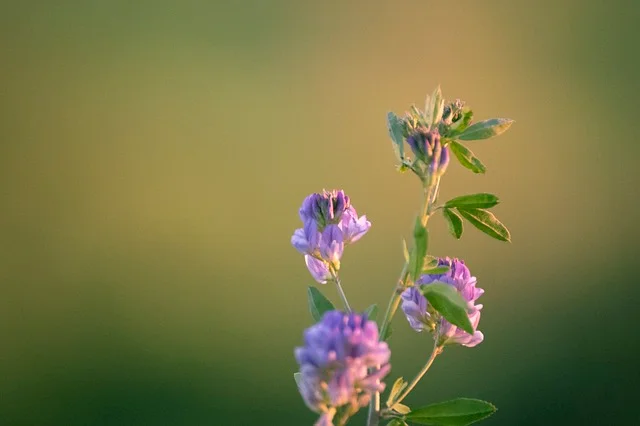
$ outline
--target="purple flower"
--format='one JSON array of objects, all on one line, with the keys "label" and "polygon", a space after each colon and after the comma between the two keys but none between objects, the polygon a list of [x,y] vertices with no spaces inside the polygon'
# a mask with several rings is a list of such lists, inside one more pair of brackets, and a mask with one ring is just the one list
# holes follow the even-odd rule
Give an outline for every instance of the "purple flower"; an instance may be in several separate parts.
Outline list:
[{"label": "purple flower", "polygon": [[[475,304],[476,300],[484,293],[483,289],[476,287],[476,278],[472,276],[463,261],[456,259],[446,258],[438,259],[438,267],[447,266],[451,269],[445,274],[422,275],[416,282],[416,286],[408,288],[402,295],[402,309],[412,328],[417,331],[432,330],[436,332],[435,339],[444,344],[458,344],[469,347],[473,347],[482,342],[484,335],[477,328],[480,318],[481,304]],[[445,283],[455,287],[467,303],[469,318],[475,332],[470,334],[448,322],[428,309],[428,303],[419,288],[435,282]]]},{"label": "purple flower", "polygon": [[308,269],[312,276],[318,283],[322,284],[326,284],[332,277],[329,267],[326,261],[321,260],[307,254],[305,257],[305,262]]},{"label": "purple flower", "polygon": [[343,253],[345,244],[353,243],[362,237],[370,228],[371,224],[365,216],[358,217],[355,208],[351,206],[349,197],[341,190],[325,191],[321,193],[312,194],[305,198],[299,211],[300,217],[303,223],[303,227],[295,230],[291,238],[291,244],[301,253],[305,255],[305,260],[308,268],[315,280],[320,283],[326,283],[331,277],[331,268],[336,272],[340,267],[340,259]]},{"label": "purple flower", "polygon": [[300,228],[295,231],[291,239],[291,243],[297,250],[303,254],[311,254],[315,253],[320,239],[320,233],[318,230],[317,223],[313,221],[309,221],[304,224],[304,228]]},{"label": "purple flower", "polygon": [[324,259],[337,269],[339,269],[340,259],[342,255],[344,247],[343,236],[342,230],[340,229],[338,225],[328,225],[322,234],[320,245],[319,247],[322,258]]},{"label": "purple flower", "polygon": [[358,240],[371,228],[371,222],[368,221],[365,215],[358,217],[356,211],[353,207],[349,207],[343,214],[340,224],[345,242],[350,243],[356,242]]},{"label": "purple flower", "polygon": [[349,197],[344,194],[344,191],[340,190],[326,191],[322,193],[316,193],[312,194],[305,199],[299,212],[301,220],[305,223],[312,220],[318,223],[321,228],[328,224],[336,223],[339,221],[342,214],[350,205]]},{"label": "purple flower", "polygon": [[[317,424],[331,425],[331,419],[336,408],[349,405],[349,411],[354,412],[368,403],[371,393],[384,391],[384,383],[379,382],[390,370],[389,360],[390,351],[386,343],[380,342],[376,322],[367,320],[366,314],[345,313],[338,311],[330,311],[325,314],[320,322],[307,329],[304,334],[304,346],[295,349],[295,356],[300,368],[298,386],[305,403],[313,410],[324,415]],[[376,372],[370,372],[371,367]]]},{"label": "purple flower", "polygon": [[427,301],[419,289],[414,286],[404,291],[401,296],[402,300],[402,308],[412,328],[417,331],[421,331],[426,329],[430,329],[429,325],[433,323],[427,313]]}]

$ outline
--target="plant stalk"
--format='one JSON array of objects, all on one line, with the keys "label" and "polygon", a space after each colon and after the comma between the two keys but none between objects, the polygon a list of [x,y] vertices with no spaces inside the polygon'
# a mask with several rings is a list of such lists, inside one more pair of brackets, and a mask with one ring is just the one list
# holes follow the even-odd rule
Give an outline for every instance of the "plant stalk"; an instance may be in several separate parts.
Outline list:
[{"label": "plant stalk", "polygon": [[[389,302],[380,330],[380,335],[381,339],[386,340],[389,326],[399,306],[403,291],[407,288],[408,266],[408,262],[405,261],[400,277]],[[435,177],[432,173],[428,173],[426,177],[423,181],[423,204],[421,210],[421,219],[422,225],[426,228],[433,205],[437,198],[437,194],[439,189],[440,177]],[[380,395],[376,392],[372,397],[369,407],[368,415],[367,426],[377,426],[379,422],[380,404]]]},{"label": "plant stalk", "polygon": [[393,401],[391,406],[401,402],[413,389],[430,368],[434,361],[437,356],[442,353],[443,347],[438,345],[435,341],[434,346],[431,354],[424,367],[423,367],[412,381],[394,401]]},{"label": "plant stalk", "polygon": [[341,285],[341,282],[339,277],[336,271],[331,266],[330,270],[332,275],[332,280],[335,282],[338,293],[342,301],[346,311],[350,313],[352,310],[349,304],[343,289]]}]

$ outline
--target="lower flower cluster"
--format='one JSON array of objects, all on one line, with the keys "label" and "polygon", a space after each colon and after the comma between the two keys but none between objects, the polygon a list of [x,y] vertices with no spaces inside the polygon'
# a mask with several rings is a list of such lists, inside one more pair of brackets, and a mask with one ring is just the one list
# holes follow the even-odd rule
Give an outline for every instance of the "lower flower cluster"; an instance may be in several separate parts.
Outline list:
[{"label": "lower flower cluster", "polygon": [[304,346],[295,349],[295,356],[300,368],[298,379],[298,387],[303,398],[308,407],[321,415],[316,425],[331,425],[335,414],[349,416],[368,404],[372,393],[384,391],[385,385],[381,381],[390,370],[390,351],[387,343],[380,341],[376,323],[367,319],[367,314],[345,313],[336,310],[325,313],[321,321],[307,329],[304,334]]}]

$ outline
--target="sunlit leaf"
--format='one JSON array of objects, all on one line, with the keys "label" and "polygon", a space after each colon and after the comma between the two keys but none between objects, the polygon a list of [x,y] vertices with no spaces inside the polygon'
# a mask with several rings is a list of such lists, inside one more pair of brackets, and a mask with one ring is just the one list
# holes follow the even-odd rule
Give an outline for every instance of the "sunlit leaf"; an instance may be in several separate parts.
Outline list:
[{"label": "sunlit leaf", "polygon": [[498,118],[496,119],[491,119],[475,123],[470,126],[457,136],[457,139],[469,141],[472,140],[478,140],[490,138],[502,134],[510,127],[513,122],[511,119]]},{"label": "sunlit leaf", "polygon": [[470,223],[475,227],[484,233],[496,239],[503,241],[510,242],[510,234],[507,228],[489,211],[481,209],[464,209],[458,208],[458,212]]},{"label": "sunlit leaf", "polygon": [[455,156],[458,160],[462,166],[470,170],[475,173],[486,173],[486,168],[479,159],[475,157],[473,153],[466,147],[458,142],[454,141],[450,141],[448,145]]},{"label": "sunlit leaf", "polygon": [[492,194],[486,193],[478,193],[476,194],[465,195],[454,198],[450,200],[445,203],[445,207],[450,208],[456,207],[463,208],[489,208],[494,206],[499,203],[498,197]]},{"label": "sunlit leaf", "polygon": [[458,398],[448,401],[429,405],[414,410],[406,415],[406,419],[412,422],[425,425],[444,426],[466,426],[490,416],[496,411],[496,407],[485,401],[475,399],[463,398]]}]

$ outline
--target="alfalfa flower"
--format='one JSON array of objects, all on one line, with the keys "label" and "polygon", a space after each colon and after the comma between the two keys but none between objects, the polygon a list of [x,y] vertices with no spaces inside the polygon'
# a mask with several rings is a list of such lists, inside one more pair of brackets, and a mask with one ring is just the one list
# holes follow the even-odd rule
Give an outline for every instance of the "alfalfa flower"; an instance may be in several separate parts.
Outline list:
[{"label": "alfalfa flower", "polygon": [[[435,338],[439,344],[458,344],[469,347],[473,347],[482,342],[484,336],[477,328],[480,318],[481,304],[475,304],[476,300],[484,293],[483,289],[476,287],[477,279],[471,275],[469,270],[462,260],[446,258],[438,259],[438,267],[449,267],[448,272],[441,274],[424,274],[416,281],[416,285],[405,290],[402,295],[402,309],[412,328],[417,331],[428,330],[435,332]],[[448,284],[454,287],[467,303],[467,308],[469,319],[474,330],[474,334],[470,334],[448,322],[434,311],[429,309],[428,302],[420,290],[424,287],[436,282]]]},{"label": "alfalfa flower", "polygon": [[324,284],[332,277],[332,272],[338,271],[340,267],[340,261],[345,245],[357,241],[370,229],[371,224],[364,215],[358,216],[355,208],[351,206],[349,197],[341,190],[325,191],[321,193],[314,193],[305,198],[299,211],[303,226],[295,231],[291,239],[292,245],[300,252],[305,255],[305,262],[311,274],[317,282]]},{"label": "alfalfa flower", "polygon": [[384,391],[385,384],[380,381],[389,371],[390,350],[386,343],[380,341],[376,322],[368,320],[366,314],[344,313],[340,311],[330,311],[325,314],[320,322],[304,331],[304,346],[295,349],[295,356],[300,368],[300,373],[297,379],[299,391],[308,407],[321,415],[318,424],[332,425],[331,420],[337,408],[346,406],[346,412],[354,413],[369,402],[371,393]]}]

